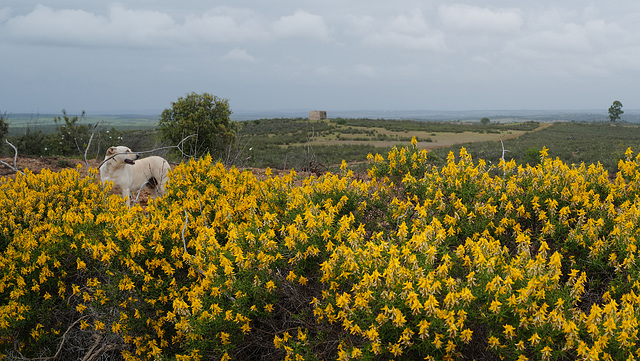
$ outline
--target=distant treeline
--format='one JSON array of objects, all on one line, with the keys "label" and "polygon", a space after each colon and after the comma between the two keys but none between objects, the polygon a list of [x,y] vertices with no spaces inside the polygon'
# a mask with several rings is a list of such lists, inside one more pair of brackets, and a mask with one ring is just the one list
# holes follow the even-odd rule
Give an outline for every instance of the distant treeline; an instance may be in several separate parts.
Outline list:
[{"label": "distant treeline", "polygon": [[487,130],[504,131],[510,130],[529,131],[536,129],[540,122],[528,121],[513,123],[494,123],[484,124],[468,122],[450,122],[401,120],[367,119],[335,119],[336,123],[360,127],[372,127],[383,128],[395,132],[425,131],[430,132],[448,132],[452,133],[471,132],[486,132]]},{"label": "distant treeline", "polygon": [[[558,122],[538,131],[532,132],[540,127],[540,123],[531,120],[508,123],[491,120],[487,125],[476,122],[395,120],[383,119],[358,119],[342,118],[314,121],[304,118],[275,118],[240,121],[236,144],[230,147],[222,160],[227,164],[242,167],[307,170],[323,171],[339,165],[343,159],[352,163],[364,163],[369,153],[385,154],[395,145],[404,146],[414,137],[420,142],[438,145],[438,138],[444,133],[456,133],[469,132],[510,134],[514,132],[527,132],[516,138],[510,135],[503,138],[504,151],[499,141],[474,142],[433,149],[434,160],[445,159],[448,152],[458,153],[462,145],[476,159],[498,162],[503,155],[508,160],[513,159],[520,163],[534,163],[539,161],[539,151],[544,147],[548,147],[550,156],[555,156],[568,163],[600,163],[611,173],[617,172],[617,163],[629,146],[637,151],[640,144],[640,125],[624,122]],[[25,127],[15,127],[10,117],[8,140],[17,147],[21,156],[58,156],[81,157],[80,149],[84,150],[90,137],[93,125],[97,119],[93,117],[74,124],[71,128],[67,129],[51,120],[50,124],[44,125],[42,120],[34,121]],[[112,126],[102,123],[97,127],[88,153],[90,157],[101,158],[110,145],[126,145],[137,151],[145,151],[168,145],[161,143],[157,128],[131,129],[135,121],[131,119],[121,119],[117,121],[111,118]],[[0,146],[0,155],[13,156],[13,150],[3,142]],[[78,145],[64,132],[72,129]],[[166,154],[175,161],[180,161],[180,155]]]}]

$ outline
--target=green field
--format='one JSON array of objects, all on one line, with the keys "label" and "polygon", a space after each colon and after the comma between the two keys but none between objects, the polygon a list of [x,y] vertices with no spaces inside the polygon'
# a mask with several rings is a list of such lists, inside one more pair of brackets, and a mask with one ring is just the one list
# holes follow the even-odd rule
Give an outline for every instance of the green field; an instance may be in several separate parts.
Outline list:
[{"label": "green field", "polygon": [[[625,151],[630,148],[637,152],[640,147],[640,129],[639,125],[621,124],[569,122],[571,123],[555,123],[539,131],[529,132],[517,138],[504,140],[504,148],[509,151],[504,154],[506,159],[514,159],[519,163],[535,163],[539,161],[538,151],[545,147],[549,148],[549,156],[558,158],[568,164],[582,164],[601,163],[605,169],[612,173],[617,171],[618,161],[623,158]],[[498,161],[502,154],[502,147],[500,142],[482,142],[466,143],[452,147],[435,150],[436,154],[443,155],[450,150],[464,146],[475,159],[480,158],[494,162]]]},{"label": "green field", "polygon": [[[549,154],[571,164],[600,162],[608,172],[616,172],[617,162],[628,147],[637,150],[640,145],[640,127],[632,123],[610,124],[606,122],[541,122],[523,119],[494,121],[484,126],[478,122],[397,120],[383,119],[348,119],[342,118],[313,121],[303,118],[277,118],[241,121],[236,144],[220,157],[225,163],[243,167],[306,170],[320,172],[336,168],[343,159],[352,164],[363,164],[369,153],[385,154],[395,146],[406,146],[414,136],[420,148],[431,150],[435,159],[444,159],[450,151],[458,152],[463,145],[474,158],[496,162],[502,157],[504,144],[504,157],[520,163],[534,163],[538,161],[538,152],[544,147],[549,148]],[[91,153],[99,157],[109,145],[124,144],[136,150],[147,150],[168,145],[161,143],[156,126],[158,117],[134,115],[87,115],[80,123],[99,124],[100,134],[95,137]],[[56,133],[55,114],[18,114],[8,116],[10,141],[21,146],[21,155],[55,155],[42,151],[28,152],[35,138],[37,145],[46,141],[47,134]],[[12,151],[5,145],[0,151],[6,155]]]},{"label": "green field", "polygon": [[[123,115],[87,115],[79,122],[85,124],[95,124],[97,123],[106,128],[129,129],[144,129],[155,128],[158,120],[158,116],[132,115],[121,114]],[[6,120],[9,124],[10,128],[10,135],[23,134],[28,129],[40,129],[44,132],[54,131],[56,126],[54,119],[62,114],[10,114],[6,116]],[[75,116],[80,114],[69,114],[69,116]]]},{"label": "green field", "polygon": [[503,154],[506,160],[513,159],[517,162],[533,164],[539,161],[539,151],[544,147],[548,147],[550,156],[559,158],[568,164],[601,163],[608,172],[616,172],[618,161],[629,147],[637,151],[640,145],[640,126],[628,123],[612,124],[601,122],[559,122],[553,123],[523,122],[482,125],[478,123],[430,122],[400,120],[340,119],[312,122],[305,119],[269,119],[256,121],[244,122],[240,134],[247,166],[302,169],[311,162],[330,168],[336,166],[343,159],[351,163],[364,161],[368,153],[384,154],[394,146],[406,146],[415,136],[419,147],[430,150],[436,158],[444,159],[451,150],[457,154],[463,145],[475,159],[481,158],[493,162],[499,161]]},{"label": "green field", "polygon": [[294,119],[264,119],[243,122],[239,134],[238,151],[243,153],[239,158],[246,160],[246,165],[257,167],[287,168],[319,170],[339,165],[343,159],[349,162],[364,161],[368,153],[384,153],[397,145],[407,145],[415,136],[419,147],[429,149],[448,147],[467,142],[494,141],[516,137],[539,128],[540,124],[536,122],[521,122],[505,124],[488,124],[400,120],[366,119],[335,119],[312,121],[302,118]]}]

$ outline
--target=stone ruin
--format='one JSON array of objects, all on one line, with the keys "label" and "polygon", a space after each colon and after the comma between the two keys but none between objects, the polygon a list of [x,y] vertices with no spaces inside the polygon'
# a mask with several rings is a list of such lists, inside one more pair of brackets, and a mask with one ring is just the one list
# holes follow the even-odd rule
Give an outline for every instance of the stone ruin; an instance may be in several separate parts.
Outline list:
[{"label": "stone ruin", "polygon": [[326,111],[310,111],[309,116],[309,120],[322,120],[327,119],[327,116]]}]

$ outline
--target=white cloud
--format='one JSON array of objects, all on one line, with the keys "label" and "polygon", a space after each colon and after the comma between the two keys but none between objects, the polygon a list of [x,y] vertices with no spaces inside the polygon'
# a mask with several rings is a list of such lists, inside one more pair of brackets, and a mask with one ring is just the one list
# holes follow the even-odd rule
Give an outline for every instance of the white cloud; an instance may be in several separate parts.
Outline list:
[{"label": "white cloud", "polygon": [[404,64],[390,68],[390,75],[394,77],[409,78],[409,79],[418,77],[422,75],[423,71],[421,66],[417,64],[412,63],[408,64]]},{"label": "white cloud", "polygon": [[95,33],[96,28],[104,28],[106,25],[106,19],[94,15],[88,12],[80,10],[64,10],[56,11],[43,5],[38,5],[33,11],[26,15],[22,16],[18,16],[7,21],[7,26],[9,33],[21,40],[33,41],[39,43],[50,41],[57,43],[81,43],[86,44],[93,38],[95,39],[98,34]]},{"label": "white cloud", "polygon": [[283,38],[304,38],[313,40],[313,39],[325,42],[329,42],[331,39],[330,33],[322,16],[312,14],[298,9],[293,15],[283,16],[278,19],[273,25],[273,31],[275,36]]},{"label": "white cloud", "polygon": [[388,30],[400,33],[407,34],[418,35],[426,33],[430,30],[426,20],[421,10],[416,8],[411,11],[408,15],[400,15],[392,19],[389,23],[387,27]]},{"label": "white cloud", "polygon": [[491,65],[491,61],[488,57],[480,55],[476,55],[471,57],[471,61],[474,63],[482,65]]},{"label": "white cloud", "polygon": [[256,59],[248,53],[244,49],[234,48],[226,54],[223,58],[223,59],[233,61],[238,61],[249,62],[251,63],[256,62]]},{"label": "white cloud", "polygon": [[[55,108],[73,106],[72,101],[93,103],[103,109],[109,97],[99,97],[86,91],[86,87],[99,87],[103,93],[135,103],[139,94],[152,93],[163,99],[170,99],[174,92],[208,88],[214,78],[220,95],[248,104],[255,102],[286,107],[292,100],[282,95],[286,88],[298,101],[310,96],[300,86],[326,87],[332,91],[318,92],[318,97],[335,98],[344,105],[344,99],[372,97],[397,89],[392,96],[404,102],[411,86],[418,107],[427,106],[425,92],[429,90],[443,101],[483,84],[497,93],[470,91],[467,99],[460,95],[459,104],[501,107],[509,99],[524,104],[539,97],[532,93],[536,85],[543,91],[580,84],[586,103],[592,102],[594,90],[622,89],[620,83],[628,84],[629,94],[634,94],[634,81],[640,73],[640,11],[631,0],[618,0],[611,6],[592,1],[538,2],[439,0],[430,1],[400,0],[394,2],[336,1],[239,2],[234,0],[173,2],[169,1],[120,1],[4,0],[0,6],[0,48],[4,49],[0,77],[17,86],[1,94],[5,103],[48,102]],[[269,92],[270,101],[247,92],[246,88],[264,89],[263,84],[272,84],[277,91]],[[476,99],[481,96],[486,100],[502,99],[486,105]],[[39,89],[46,89],[47,95],[29,96]],[[372,100],[370,107],[382,106],[380,102]],[[238,76],[243,76],[247,83],[238,84]],[[63,87],[69,91],[52,91]]]},{"label": "white cloud", "polygon": [[522,26],[524,22],[519,11],[515,10],[495,10],[462,4],[456,4],[452,5],[441,5],[438,10],[439,19],[445,27],[458,30],[478,32],[499,33],[508,33],[519,30]]},{"label": "white cloud", "polygon": [[109,12],[109,16],[101,16],[82,10],[55,10],[43,5],[38,5],[34,10],[26,15],[15,17],[7,21],[7,27],[10,33],[18,39],[41,44],[43,43],[88,46],[97,46],[106,44],[124,46],[137,45],[135,46],[156,44],[162,42],[167,30],[174,27],[174,22],[168,15],[154,11],[135,11],[126,9],[119,5],[112,6]]},{"label": "white cloud", "polygon": [[515,46],[521,49],[541,54],[556,55],[560,53],[580,53],[585,54],[591,52],[592,48],[589,40],[584,31],[584,28],[576,24],[565,24],[562,29],[538,31],[518,39],[514,42]]},{"label": "white cloud", "polygon": [[115,5],[110,8],[108,31],[112,34],[119,38],[128,40],[135,44],[143,44],[147,42],[163,42],[163,38],[170,35],[170,30],[175,28],[176,24],[171,16],[162,12],[146,10],[133,10],[124,8],[122,5]]},{"label": "white cloud", "polygon": [[[56,10],[47,6],[39,5],[29,13],[9,19],[6,25],[9,32],[17,41],[41,44],[58,44],[80,46],[133,46],[138,47],[188,45],[206,45],[214,43],[230,43],[272,41],[278,38],[299,38],[327,42],[331,40],[328,28],[321,16],[302,11],[298,11],[291,15],[280,17],[274,20],[269,20],[251,10],[224,6],[217,7],[198,15],[185,15],[183,23],[177,23],[169,13],[149,10],[133,10],[118,4],[111,6],[107,14],[103,15],[83,10]],[[9,16],[7,11],[1,9],[0,18]]]},{"label": "white cloud", "polygon": [[370,78],[374,78],[377,76],[377,72],[376,68],[370,65],[363,64],[359,64],[355,66],[355,73],[363,77]]},{"label": "white cloud", "polygon": [[414,9],[405,15],[400,15],[384,21],[379,21],[369,16],[358,17],[353,15],[350,19],[350,24],[352,27],[352,33],[361,37],[361,41],[367,46],[396,49],[426,51],[444,51],[446,48],[444,35],[441,31],[432,29],[428,24],[420,9]]},{"label": "white cloud", "polygon": [[182,38],[186,41],[192,41],[197,40],[204,43],[217,42],[237,42],[260,41],[268,40],[269,36],[266,23],[256,14],[249,10],[227,7],[217,7],[207,12],[200,16],[191,15],[186,17],[184,25],[179,29],[183,33]]},{"label": "white cloud", "polygon": [[327,66],[321,66],[316,68],[315,67],[314,73],[322,76],[329,75],[331,75],[333,72],[331,68]]}]

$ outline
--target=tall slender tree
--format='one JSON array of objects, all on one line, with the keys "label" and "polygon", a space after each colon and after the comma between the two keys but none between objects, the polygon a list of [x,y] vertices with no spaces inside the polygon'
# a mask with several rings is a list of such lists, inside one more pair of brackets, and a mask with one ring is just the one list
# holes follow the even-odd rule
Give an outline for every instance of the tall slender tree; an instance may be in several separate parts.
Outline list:
[{"label": "tall slender tree", "polygon": [[617,119],[620,119],[620,116],[625,112],[623,111],[622,110],[622,103],[616,99],[608,110],[610,120],[613,124]]}]

